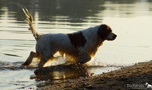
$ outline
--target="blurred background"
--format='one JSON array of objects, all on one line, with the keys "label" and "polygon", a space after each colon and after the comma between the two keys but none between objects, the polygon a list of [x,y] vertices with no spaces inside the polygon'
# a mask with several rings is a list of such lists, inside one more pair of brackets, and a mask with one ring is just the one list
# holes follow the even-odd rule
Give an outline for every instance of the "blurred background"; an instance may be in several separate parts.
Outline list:
[{"label": "blurred background", "polygon": [[[19,65],[25,61],[31,51],[35,51],[35,40],[32,35],[30,31],[27,30],[29,26],[27,24],[25,15],[20,7],[14,4],[7,4],[10,3],[19,3],[25,6],[33,17],[34,21],[34,26],[37,31],[42,34],[49,33],[70,33],[81,30],[98,25],[103,24],[107,24],[112,28],[114,33],[119,36],[113,41],[105,41],[98,51],[93,60],[89,64],[95,66],[106,66],[101,68],[95,69],[90,69],[89,73],[101,73],[105,71],[111,70],[115,68],[115,66],[122,66],[131,65],[139,62],[143,62],[152,60],[152,16],[152,0],[0,0],[0,72],[0,76],[3,78],[0,78],[0,87],[3,87],[5,89],[20,87],[23,85],[26,87],[35,87],[39,81],[29,80],[30,75],[32,75],[35,69],[15,70],[14,72],[11,68]],[[14,84],[9,82],[14,81]],[[113,68],[109,68],[110,65]],[[80,77],[82,75],[77,75]]]}]

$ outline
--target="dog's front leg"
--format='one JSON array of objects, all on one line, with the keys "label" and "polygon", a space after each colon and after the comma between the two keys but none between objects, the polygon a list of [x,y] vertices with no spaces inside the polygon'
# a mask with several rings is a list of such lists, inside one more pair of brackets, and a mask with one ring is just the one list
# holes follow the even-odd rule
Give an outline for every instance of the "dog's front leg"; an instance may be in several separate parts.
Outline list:
[{"label": "dog's front leg", "polygon": [[75,60],[79,63],[82,64],[87,62],[92,59],[91,58],[91,57],[88,52],[89,51],[83,50],[82,49],[79,53],[79,58]]},{"label": "dog's front leg", "polygon": [[33,59],[33,58],[37,56],[37,53],[32,51],[31,52],[29,56],[23,64],[22,62],[22,66],[29,66]]}]

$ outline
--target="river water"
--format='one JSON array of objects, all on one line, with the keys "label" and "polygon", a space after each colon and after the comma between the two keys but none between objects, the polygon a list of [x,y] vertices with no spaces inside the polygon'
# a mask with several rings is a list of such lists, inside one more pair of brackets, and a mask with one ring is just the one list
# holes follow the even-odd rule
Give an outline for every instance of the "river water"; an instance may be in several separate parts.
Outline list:
[{"label": "river water", "polygon": [[118,69],[122,66],[131,65],[139,62],[143,62],[152,60],[152,12],[152,0],[44,0],[13,0],[13,3],[19,3],[27,7],[29,11],[33,17],[34,21],[34,26],[37,31],[42,34],[49,33],[70,33],[81,30],[98,25],[103,24],[108,24],[112,28],[114,33],[119,36],[113,41],[105,41],[98,51],[94,58],[89,63],[90,66],[79,67],[67,66],[57,66],[58,70],[56,67],[45,68],[45,70],[41,70],[35,67],[23,68],[19,67],[26,59],[31,51],[35,51],[35,45],[36,43],[31,33],[28,29],[28,25],[26,21],[25,22],[26,18],[22,10],[19,6],[12,4],[7,4],[12,2],[12,0],[0,0],[0,89],[3,90],[29,89],[35,89],[47,85],[51,85],[55,83],[59,83],[65,80],[74,79],[83,77],[87,77],[93,75],[101,74],[112,70]]}]

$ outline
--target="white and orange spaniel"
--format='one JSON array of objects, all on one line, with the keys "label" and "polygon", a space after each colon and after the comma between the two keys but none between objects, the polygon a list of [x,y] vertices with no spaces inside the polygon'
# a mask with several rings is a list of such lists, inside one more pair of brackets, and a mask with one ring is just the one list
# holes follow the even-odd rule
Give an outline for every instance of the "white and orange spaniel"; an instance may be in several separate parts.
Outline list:
[{"label": "white and orange spaniel", "polygon": [[28,22],[30,27],[29,30],[31,30],[37,42],[36,47],[36,52],[31,51],[30,55],[27,59],[22,65],[25,66],[29,66],[32,61],[33,57],[40,58],[40,61],[38,65],[39,67],[43,67],[46,62],[50,59],[52,59],[54,54],[57,52],[58,52],[63,55],[73,57],[76,62],[82,64],[88,62],[90,59],[91,61],[91,56],[94,56],[99,48],[105,40],[113,40],[118,36],[113,33],[112,34],[112,30],[108,25],[104,24],[97,26],[93,27],[83,30],[74,33],[66,34],[47,34],[41,35],[36,32],[33,26],[33,21],[32,17],[29,13],[27,9],[23,9],[24,12],[27,17]]}]

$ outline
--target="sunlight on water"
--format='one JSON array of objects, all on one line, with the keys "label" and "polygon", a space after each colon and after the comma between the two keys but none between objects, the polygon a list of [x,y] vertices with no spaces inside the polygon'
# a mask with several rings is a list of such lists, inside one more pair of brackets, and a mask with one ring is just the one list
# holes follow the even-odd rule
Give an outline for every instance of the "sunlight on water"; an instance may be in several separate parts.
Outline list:
[{"label": "sunlight on water", "polygon": [[[19,67],[26,59],[29,55],[31,51],[35,51],[35,46],[36,42],[30,31],[28,29],[29,26],[25,20],[26,18],[21,8],[15,5],[6,5],[9,1],[0,0],[0,78],[0,85],[1,89],[9,89],[13,90],[18,89],[35,89],[47,85],[51,85],[59,82],[58,80],[76,79],[82,77],[87,77],[91,75],[96,75],[104,73],[102,72],[107,72],[118,69],[123,66],[130,65],[135,63],[148,61],[152,59],[152,54],[151,56],[152,48],[152,43],[150,40],[152,37],[152,25],[151,27],[152,19],[152,2],[149,0],[106,0],[87,1],[85,0],[80,2],[80,1],[67,0],[67,1],[58,0],[54,1],[50,0],[42,1],[30,1],[32,0],[21,1],[13,0],[13,2],[21,3],[28,8],[30,12],[34,19],[34,26],[37,31],[42,34],[49,33],[70,33],[99,25],[104,23],[109,25],[113,30],[114,33],[119,36],[113,41],[105,41],[98,51],[94,58],[89,62],[88,61],[88,66],[63,66],[57,64],[65,64],[66,61],[60,57],[47,63],[45,68],[41,70],[33,66],[37,64],[35,59],[32,67]],[[47,67],[51,65],[53,67]]]}]

